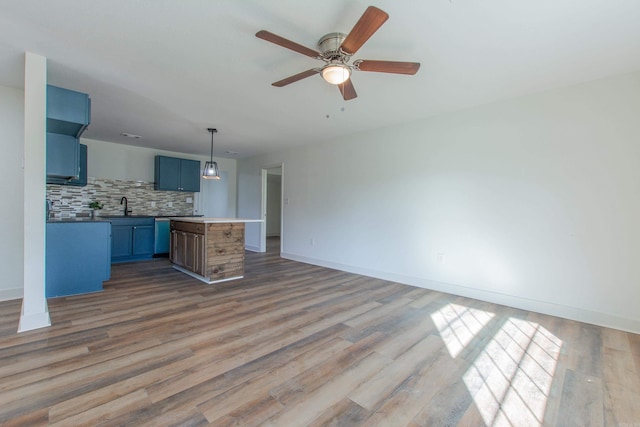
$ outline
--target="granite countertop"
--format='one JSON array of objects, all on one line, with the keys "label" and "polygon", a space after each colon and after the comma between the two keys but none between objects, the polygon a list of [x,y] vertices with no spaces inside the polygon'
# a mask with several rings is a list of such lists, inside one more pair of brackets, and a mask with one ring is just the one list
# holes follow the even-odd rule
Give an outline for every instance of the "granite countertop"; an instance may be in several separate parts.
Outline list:
[{"label": "granite countertop", "polygon": [[203,223],[246,223],[265,222],[261,219],[255,219],[233,218],[223,218],[201,217],[170,217],[173,219],[184,222]]},{"label": "granite countertop", "polygon": [[126,216],[122,215],[107,215],[103,216],[97,216],[93,218],[87,216],[79,217],[53,218],[47,219],[47,223],[63,223],[68,222],[72,223],[81,222],[108,222],[112,219],[117,218],[153,218],[164,219],[168,220],[171,218],[181,218],[185,217],[190,218],[197,218],[203,216],[186,215],[182,216],[178,215],[131,215]]},{"label": "granite countertop", "polygon": [[70,223],[87,222],[91,223],[100,222],[109,222],[109,218],[103,217],[97,217],[93,218],[87,217],[72,217],[74,218],[68,217],[70,218],[57,218],[47,219],[47,223]]}]

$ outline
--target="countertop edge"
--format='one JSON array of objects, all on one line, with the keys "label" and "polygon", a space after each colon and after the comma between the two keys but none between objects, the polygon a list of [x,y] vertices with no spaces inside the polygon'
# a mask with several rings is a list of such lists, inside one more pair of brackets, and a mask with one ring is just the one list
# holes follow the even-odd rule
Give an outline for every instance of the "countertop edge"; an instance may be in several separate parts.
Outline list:
[{"label": "countertop edge", "polygon": [[171,217],[168,219],[172,220],[184,222],[201,223],[253,223],[264,222],[264,220],[260,219],[231,218],[216,218],[194,217],[193,218],[187,217]]}]

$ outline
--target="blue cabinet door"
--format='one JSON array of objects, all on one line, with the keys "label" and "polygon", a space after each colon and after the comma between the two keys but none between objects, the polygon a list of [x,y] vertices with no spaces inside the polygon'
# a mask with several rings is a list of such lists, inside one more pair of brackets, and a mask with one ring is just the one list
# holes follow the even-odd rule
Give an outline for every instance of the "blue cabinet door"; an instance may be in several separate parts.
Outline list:
[{"label": "blue cabinet door", "polygon": [[154,252],[154,226],[148,225],[143,226],[134,226],[132,230],[132,255],[137,257],[140,256],[152,256]]},{"label": "blue cabinet door", "polygon": [[47,132],[68,135],[68,136],[79,137],[90,123],[90,100],[87,94],[49,85],[47,87]]},{"label": "blue cabinet door", "polygon": [[156,156],[155,161],[155,181],[154,185],[156,190],[178,191],[180,183],[180,160],[181,159],[163,156]]},{"label": "blue cabinet door", "polygon": [[87,186],[87,156],[88,158],[87,146],[83,144],[79,144],[79,149],[80,158],[79,167],[79,177],[70,179],[58,178],[48,175],[47,176],[47,184],[69,185],[72,186]]},{"label": "blue cabinet door", "polygon": [[110,279],[110,244],[109,240],[111,226],[109,222],[97,222],[50,223],[46,224],[45,293],[47,298],[91,292],[102,291],[103,281]]},{"label": "blue cabinet door", "polygon": [[179,189],[180,191],[199,192],[200,190],[200,161],[191,160],[185,159],[181,159],[180,164],[180,184]]},{"label": "blue cabinet door", "polygon": [[67,180],[73,178],[79,178],[80,145],[77,138],[66,135],[51,133],[46,133],[46,169],[48,177],[53,177]]},{"label": "blue cabinet door", "polygon": [[111,232],[111,252],[112,260],[116,261],[120,258],[124,258],[131,257],[132,253],[132,238],[133,228],[129,225],[113,225]]}]

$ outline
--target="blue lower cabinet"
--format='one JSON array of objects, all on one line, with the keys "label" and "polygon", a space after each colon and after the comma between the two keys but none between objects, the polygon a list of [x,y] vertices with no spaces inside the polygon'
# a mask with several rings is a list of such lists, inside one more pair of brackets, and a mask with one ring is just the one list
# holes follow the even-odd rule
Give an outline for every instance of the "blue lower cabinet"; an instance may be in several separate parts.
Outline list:
[{"label": "blue lower cabinet", "polygon": [[110,238],[111,226],[109,222],[89,221],[85,222],[63,222],[46,224],[46,293],[46,298],[102,291],[104,282],[110,278],[110,268],[111,251]]},{"label": "blue lower cabinet", "polygon": [[143,260],[152,258],[154,253],[154,217],[148,217],[136,218],[134,217],[122,217],[118,218],[111,218],[112,228],[111,251],[111,259],[112,263],[126,262]]}]

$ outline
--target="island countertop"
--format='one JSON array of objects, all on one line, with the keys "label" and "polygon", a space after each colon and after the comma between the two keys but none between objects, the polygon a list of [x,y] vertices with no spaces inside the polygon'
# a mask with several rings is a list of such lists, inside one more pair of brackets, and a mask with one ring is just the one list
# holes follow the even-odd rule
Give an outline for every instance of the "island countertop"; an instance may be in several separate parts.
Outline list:
[{"label": "island countertop", "polygon": [[169,217],[168,219],[176,221],[184,222],[201,223],[205,224],[216,223],[247,223],[264,222],[264,220],[260,219],[231,218],[204,217]]}]

